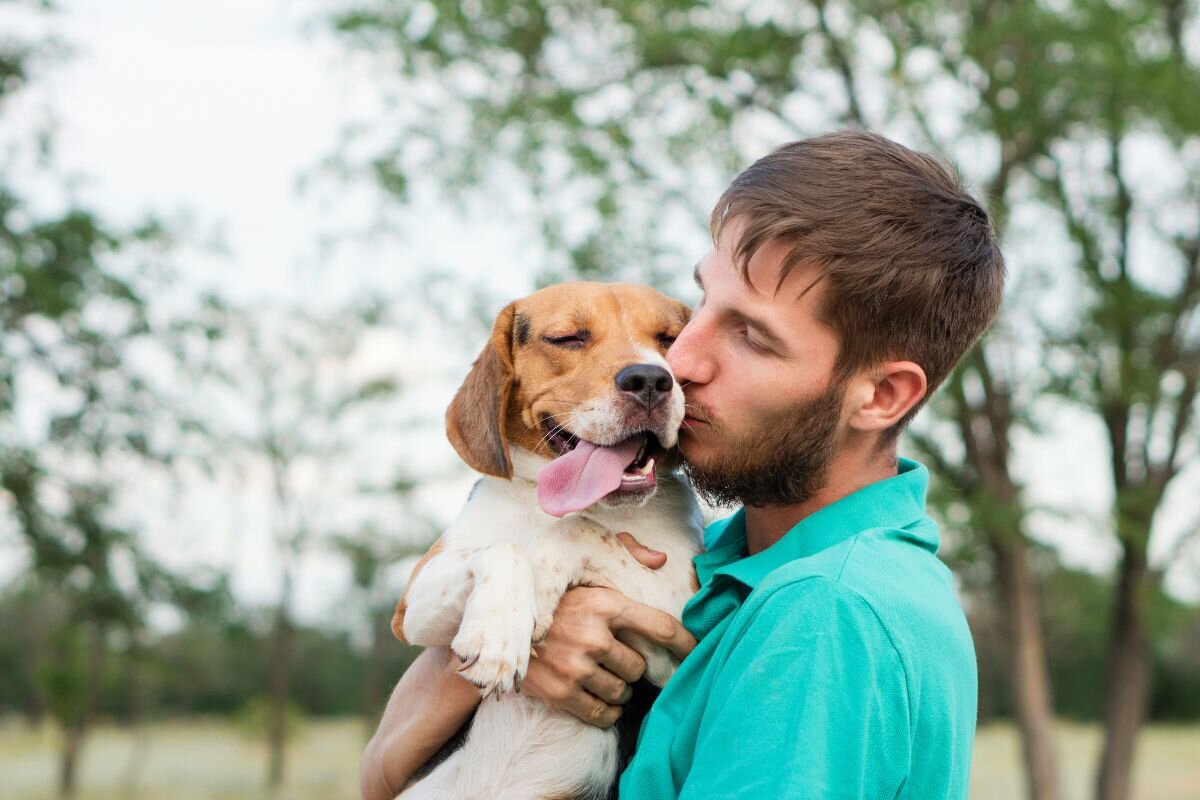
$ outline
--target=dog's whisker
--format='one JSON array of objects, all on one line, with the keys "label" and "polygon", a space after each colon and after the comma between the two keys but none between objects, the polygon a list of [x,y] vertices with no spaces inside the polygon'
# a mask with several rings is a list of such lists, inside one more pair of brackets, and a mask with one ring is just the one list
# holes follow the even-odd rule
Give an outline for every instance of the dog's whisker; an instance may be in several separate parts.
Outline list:
[{"label": "dog's whisker", "polygon": [[546,442],[558,432],[562,430],[566,426],[559,426],[556,428],[552,429],[548,432],[535,444],[534,449]]},{"label": "dog's whisker", "polygon": [[562,412],[558,414],[548,415],[542,419],[546,420],[549,419],[554,419],[560,417],[569,416],[576,413],[576,411],[572,410],[570,411]]},{"label": "dog's whisker", "polygon": [[566,429],[566,423],[555,426],[544,436],[539,441],[535,446],[535,448],[546,442],[556,434]]}]

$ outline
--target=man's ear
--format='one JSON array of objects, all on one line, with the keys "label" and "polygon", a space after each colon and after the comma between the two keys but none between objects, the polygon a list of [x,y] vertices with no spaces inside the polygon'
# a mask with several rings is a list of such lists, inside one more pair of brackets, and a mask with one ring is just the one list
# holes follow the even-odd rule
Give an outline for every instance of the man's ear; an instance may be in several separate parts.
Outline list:
[{"label": "man's ear", "polygon": [[495,322],[490,340],[476,360],[446,412],[446,430],[450,442],[463,461],[480,473],[507,479],[512,478],[512,465],[507,441],[506,418],[514,381],[512,342],[515,304],[510,304],[501,311]]},{"label": "man's ear", "polygon": [[885,430],[895,425],[916,405],[925,397],[928,384],[924,369],[912,361],[893,361],[884,363],[877,368],[863,374],[853,381],[855,385],[850,390],[858,399],[858,406],[852,411],[849,423],[852,428],[862,431]]}]

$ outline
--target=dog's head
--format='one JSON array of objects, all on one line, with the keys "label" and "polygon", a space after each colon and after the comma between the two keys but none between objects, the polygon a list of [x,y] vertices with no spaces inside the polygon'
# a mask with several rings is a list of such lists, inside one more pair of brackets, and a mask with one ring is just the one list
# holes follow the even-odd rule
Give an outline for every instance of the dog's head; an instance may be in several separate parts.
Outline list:
[{"label": "dog's head", "polygon": [[498,315],[490,338],[446,413],[448,438],[465,462],[478,471],[496,477],[538,479],[543,508],[559,517],[545,497],[580,499],[620,481],[603,495],[603,502],[610,505],[644,502],[656,488],[655,472],[670,456],[684,412],[683,394],[669,370],[664,354],[691,314],[685,305],[645,286],[576,282],[551,286],[507,306]]}]

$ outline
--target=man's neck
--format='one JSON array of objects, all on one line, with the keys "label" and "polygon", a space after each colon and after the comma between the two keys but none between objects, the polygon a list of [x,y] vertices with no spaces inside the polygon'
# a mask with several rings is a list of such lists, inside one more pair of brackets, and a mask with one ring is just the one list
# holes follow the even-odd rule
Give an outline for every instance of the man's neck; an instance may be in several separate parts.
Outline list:
[{"label": "man's neck", "polygon": [[828,465],[825,482],[811,497],[800,503],[785,506],[745,507],[745,520],[748,554],[753,555],[771,546],[802,520],[817,511],[873,483],[895,476],[897,472],[895,447],[891,446],[882,451],[874,452],[873,442],[871,448],[842,448]]}]

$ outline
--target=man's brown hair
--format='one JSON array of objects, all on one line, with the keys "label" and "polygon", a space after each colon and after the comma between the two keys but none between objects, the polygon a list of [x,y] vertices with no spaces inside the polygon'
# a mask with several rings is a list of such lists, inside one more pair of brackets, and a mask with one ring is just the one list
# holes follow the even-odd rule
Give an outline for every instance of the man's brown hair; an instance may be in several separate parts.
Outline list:
[{"label": "man's brown hair", "polygon": [[838,335],[840,343],[835,379],[844,379],[857,370],[891,359],[909,359],[923,367],[929,384],[925,397],[883,438],[893,440],[993,320],[1002,299],[1005,268],[988,215],[963,187],[952,169],[930,155],[914,152],[884,137],[865,132],[845,131],[787,144],[755,162],[735,179],[715,206],[710,223],[714,242],[734,217],[744,225],[733,255],[749,285],[749,260],[765,243],[779,241],[791,247],[781,266],[779,285],[797,264],[817,265],[825,289],[820,316]]}]

